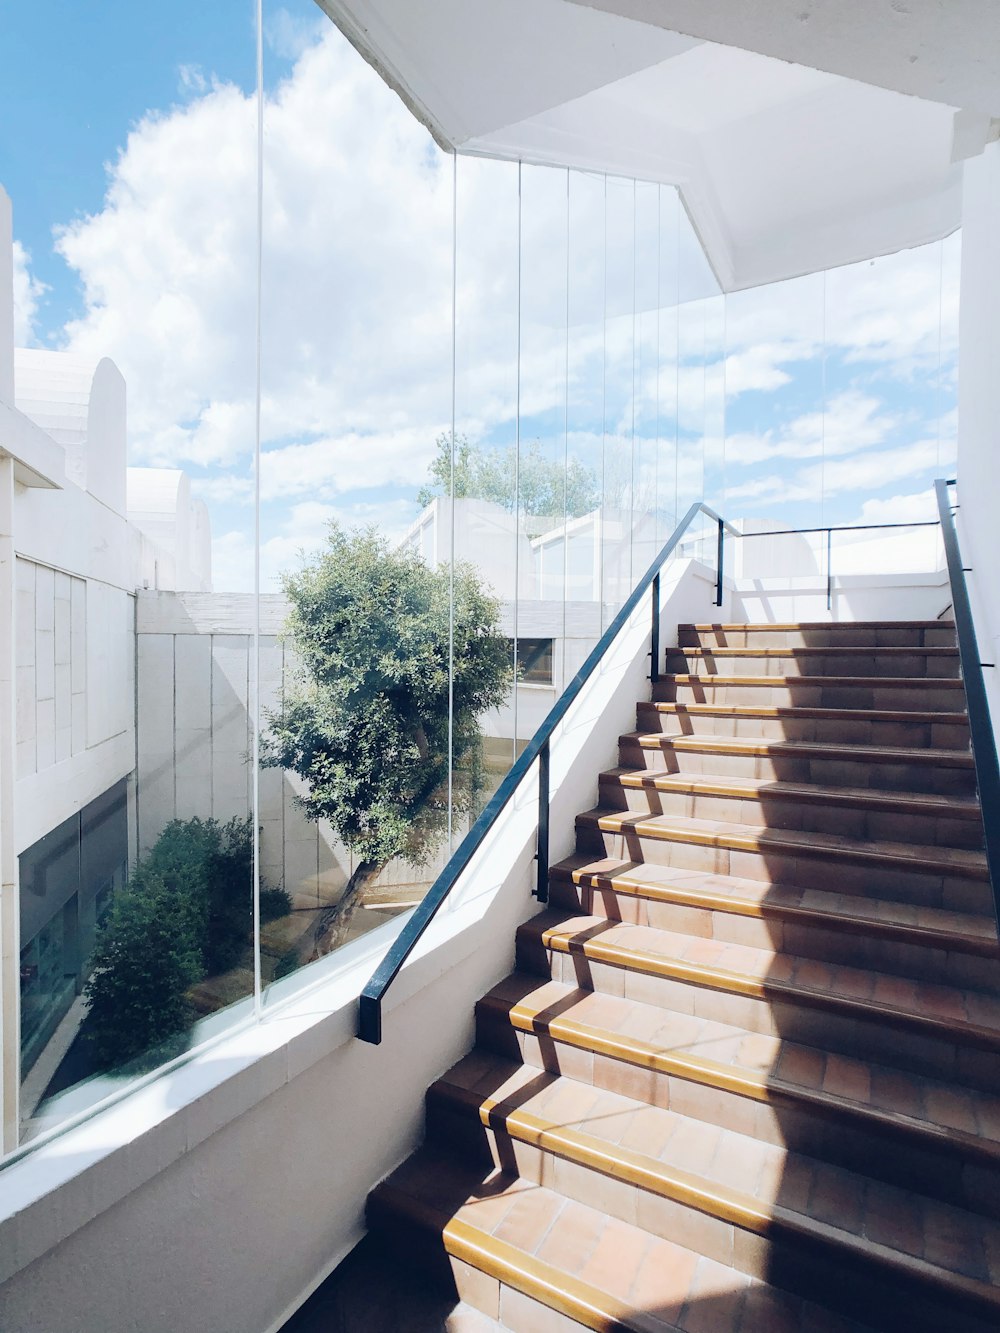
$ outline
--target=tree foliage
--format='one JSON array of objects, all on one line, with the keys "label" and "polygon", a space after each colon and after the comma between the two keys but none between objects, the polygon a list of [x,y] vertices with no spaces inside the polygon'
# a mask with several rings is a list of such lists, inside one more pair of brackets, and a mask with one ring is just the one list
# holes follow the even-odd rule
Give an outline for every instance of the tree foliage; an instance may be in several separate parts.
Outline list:
[{"label": "tree foliage", "polygon": [[[248,818],[225,822],[196,819],[169,822],[152,849],[134,869],[124,890],[116,895],[98,934],[85,993],[89,1004],[86,1027],[96,1060],[104,1068],[123,1064],[187,1029],[194,1015],[187,992],[204,977],[229,970],[239,962],[249,943],[252,924],[252,827]],[[265,919],[286,913],[292,904],[284,891],[271,889],[261,892],[262,915]]]},{"label": "tree foliage", "polygon": [[[519,458],[514,444],[497,449],[471,445],[466,435],[455,435],[454,495],[456,499],[475,498],[490,500],[511,513],[517,508],[525,515],[575,518],[590,512],[600,505],[600,489],[596,474],[575,458],[547,458],[538,439],[521,445]],[[451,435],[441,433],[436,440],[436,453],[429,467],[429,482],[418,494],[418,503],[425,507],[435,496],[451,496]]]},{"label": "tree foliage", "polygon": [[[449,568],[432,569],[413,552],[392,548],[374,531],[347,533],[333,524],[325,550],[283,581],[291,605],[286,630],[300,667],[287,689],[280,709],[268,713],[263,763],[293,771],[306,782],[301,804],[308,818],[328,820],[359,863],[337,908],[323,924],[318,936],[340,921],[339,939],[364,884],[397,854],[418,865],[435,849],[447,815],[449,701],[455,767],[473,765],[480,746],[479,716],[502,702],[511,677],[509,644],[499,631],[499,606],[468,565],[454,568],[454,676],[449,697]],[[457,783],[454,794],[456,809],[468,808],[472,792]]]}]

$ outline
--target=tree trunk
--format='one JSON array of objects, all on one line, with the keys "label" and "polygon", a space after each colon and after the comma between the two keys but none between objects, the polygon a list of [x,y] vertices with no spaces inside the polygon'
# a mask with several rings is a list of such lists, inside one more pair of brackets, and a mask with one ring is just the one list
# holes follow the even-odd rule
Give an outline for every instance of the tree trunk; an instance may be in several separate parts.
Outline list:
[{"label": "tree trunk", "polygon": [[345,941],[356,910],[360,905],[364,890],[384,867],[384,863],[363,861],[358,863],[346,884],[338,902],[328,907],[321,913],[312,933],[312,947],[307,961],[312,961],[330,953]]}]

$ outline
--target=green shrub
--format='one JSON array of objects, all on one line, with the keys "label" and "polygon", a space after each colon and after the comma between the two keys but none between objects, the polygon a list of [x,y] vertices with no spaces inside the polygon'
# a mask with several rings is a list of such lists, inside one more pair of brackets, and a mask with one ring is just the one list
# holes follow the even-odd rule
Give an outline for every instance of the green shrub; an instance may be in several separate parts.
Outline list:
[{"label": "green shrub", "polygon": [[[86,1027],[95,1057],[102,1067],[118,1066],[188,1027],[195,1016],[186,992],[201,979],[229,972],[241,962],[252,939],[252,826],[249,819],[233,819],[224,824],[215,819],[170,822],[146,857],[135,867],[125,890],[116,897],[100,930],[91,962],[93,972],[84,989],[89,1003]],[[283,890],[261,887],[261,917],[264,922],[288,914],[292,900]]]},{"label": "green shrub", "polygon": [[197,899],[173,886],[147,867],[137,866],[124,890],[114,898],[99,934],[91,962],[94,969],[84,989],[89,1005],[87,1028],[95,1058],[103,1069],[118,1066],[184,1030],[193,1018],[186,991],[203,976],[201,937],[203,926]]}]

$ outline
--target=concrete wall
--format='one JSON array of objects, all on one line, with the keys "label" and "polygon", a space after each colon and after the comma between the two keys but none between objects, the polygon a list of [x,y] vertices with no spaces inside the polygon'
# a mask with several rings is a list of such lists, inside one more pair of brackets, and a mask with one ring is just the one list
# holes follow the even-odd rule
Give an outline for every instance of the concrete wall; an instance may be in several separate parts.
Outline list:
[{"label": "concrete wall", "polygon": [[[982,661],[1000,662],[1000,579],[996,578],[1000,549],[1000,515],[997,479],[1000,456],[1000,195],[1000,144],[994,142],[977,158],[966,162],[964,181],[960,335],[958,467],[960,508],[958,524],[963,560],[973,570],[968,577]],[[1000,671],[994,667],[984,672],[996,730],[1000,721]]]}]

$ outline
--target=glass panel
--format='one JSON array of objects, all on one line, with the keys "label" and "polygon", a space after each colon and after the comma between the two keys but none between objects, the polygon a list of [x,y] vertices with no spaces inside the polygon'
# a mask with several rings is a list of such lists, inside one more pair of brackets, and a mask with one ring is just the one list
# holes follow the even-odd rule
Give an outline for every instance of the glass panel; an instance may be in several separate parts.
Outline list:
[{"label": "glass panel", "polygon": [[[4,976],[5,1048],[20,1050],[20,1078],[5,1087],[5,1148],[26,1140],[199,1041],[207,1023],[230,1021],[253,992],[253,968],[248,687],[253,541],[249,464],[254,388],[255,60],[251,29],[207,9],[179,26],[165,11],[69,7],[39,5],[6,15],[0,62],[0,125],[31,124],[31,134],[4,139],[3,184],[12,198],[17,273],[12,405],[48,434],[65,474],[52,489],[29,485],[13,489],[13,584],[15,623],[17,724],[0,764],[17,776],[12,810],[0,807],[3,880],[18,876],[20,973],[16,987]],[[70,88],[70,100],[39,102],[39,88]],[[124,77],[108,80],[105,55],[112,48]],[[11,366],[0,366],[0,396],[7,400]],[[243,597],[212,604],[212,590]]]}]

